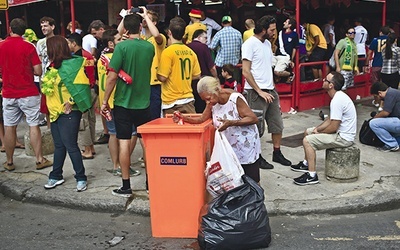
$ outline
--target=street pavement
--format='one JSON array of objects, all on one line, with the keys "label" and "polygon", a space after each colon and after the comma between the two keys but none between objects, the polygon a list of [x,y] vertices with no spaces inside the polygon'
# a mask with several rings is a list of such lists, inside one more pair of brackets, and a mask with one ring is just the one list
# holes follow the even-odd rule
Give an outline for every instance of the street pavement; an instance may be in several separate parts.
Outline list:
[{"label": "street pavement", "polygon": [[[291,171],[290,167],[272,162],[272,145],[270,135],[266,134],[261,138],[262,146],[262,156],[276,167],[271,170],[261,170],[261,185],[265,191],[265,204],[270,215],[278,215],[289,214],[293,215],[310,214],[339,214],[386,210],[400,208],[400,152],[381,152],[373,147],[361,144],[356,137],[356,145],[361,151],[359,179],[351,183],[340,183],[325,179],[325,151],[317,151],[317,171],[320,183],[315,185],[299,186],[293,184],[293,179],[303,174]],[[16,149],[14,157],[15,171],[9,172],[1,168],[0,173],[0,192],[8,197],[25,202],[44,204],[95,211],[114,212],[128,212],[145,215],[150,215],[149,198],[145,190],[145,169],[141,167],[138,158],[142,156],[142,150],[138,142],[131,159],[133,168],[140,171],[141,175],[131,178],[132,186],[135,192],[135,198],[131,199],[112,196],[111,191],[121,185],[121,178],[108,172],[112,167],[107,145],[95,145],[96,154],[93,160],[84,160],[88,182],[88,189],[83,192],[76,192],[76,182],[73,176],[73,170],[69,157],[65,160],[64,171],[65,184],[50,190],[45,190],[43,186],[47,181],[51,168],[36,171],[34,157],[27,156],[23,149]],[[308,127],[315,126],[322,122],[319,116],[320,110],[329,115],[329,107],[325,107],[292,114],[284,113],[283,118],[285,127],[281,149],[284,155],[295,164],[302,160],[304,155],[301,143],[303,131]],[[377,109],[371,105],[371,97],[356,101],[359,130],[364,120],[369,119],[370,112]],[[18,137],[22,140],[27,128],[27,124],[23,123],[18,126]],[[98,115],[96,127],[98,134],[103,129]],[[5,153],[0,153],[1,162],[5,161]],[[52,154],[46,158],[52,159]]]}]

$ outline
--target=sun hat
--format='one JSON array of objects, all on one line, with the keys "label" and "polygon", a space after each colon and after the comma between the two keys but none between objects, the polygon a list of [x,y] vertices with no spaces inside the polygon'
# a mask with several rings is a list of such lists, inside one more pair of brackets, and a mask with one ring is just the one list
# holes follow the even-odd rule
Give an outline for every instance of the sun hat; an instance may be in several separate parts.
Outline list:
[{"label": "sun hat", "polygon": [[199,18],[200,20],[201,16],[201,11],[196,9],[192,9],[189,14],[190,17]]}]

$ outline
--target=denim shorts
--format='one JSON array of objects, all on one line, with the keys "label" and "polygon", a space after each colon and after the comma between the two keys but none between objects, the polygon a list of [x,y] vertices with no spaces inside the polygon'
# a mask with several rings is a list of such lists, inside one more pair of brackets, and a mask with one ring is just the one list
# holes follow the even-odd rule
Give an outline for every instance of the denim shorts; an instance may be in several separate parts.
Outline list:
[{"label": "denim shorts", "polygon": [[[106,124],[109,134],[114,135],[116,135],[116,131],[114,117],[113,110],[111,110],[111,112],[112,120],[108,121],[106,121]],[[137,134],[137,130],[135,126],[133,124],[132,127],[132,136],[136,136]]]}]

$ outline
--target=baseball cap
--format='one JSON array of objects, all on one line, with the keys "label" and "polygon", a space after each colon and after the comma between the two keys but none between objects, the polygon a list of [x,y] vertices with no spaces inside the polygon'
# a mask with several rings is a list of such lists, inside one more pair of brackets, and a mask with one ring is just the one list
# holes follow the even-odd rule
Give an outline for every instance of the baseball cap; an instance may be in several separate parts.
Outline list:
[{"label": "baseball cap", "polygon": [[222,21],[220,22],[224,23],[228,23],[232,22],[232,18],[229,16],[223,16]]}]

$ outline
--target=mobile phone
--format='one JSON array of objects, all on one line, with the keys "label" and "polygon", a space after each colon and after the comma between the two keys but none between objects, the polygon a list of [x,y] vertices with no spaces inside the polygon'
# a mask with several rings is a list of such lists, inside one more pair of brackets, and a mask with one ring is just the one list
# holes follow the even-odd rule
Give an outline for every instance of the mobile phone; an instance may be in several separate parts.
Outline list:
[{"label": "mobile phone", "polygon": [[132,7],[130,11],[130,13],[143,13],[143,10],[140,8],[136,7]]}]

